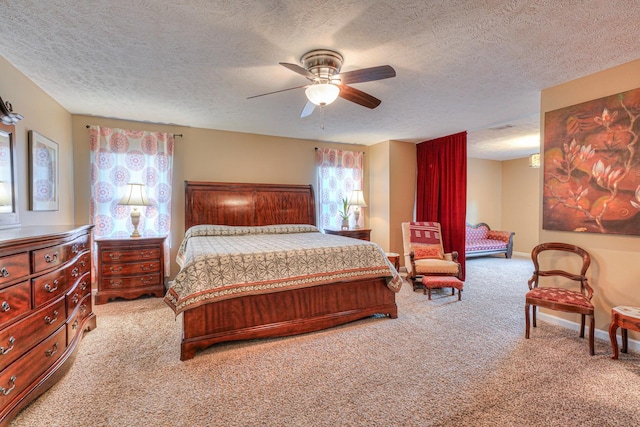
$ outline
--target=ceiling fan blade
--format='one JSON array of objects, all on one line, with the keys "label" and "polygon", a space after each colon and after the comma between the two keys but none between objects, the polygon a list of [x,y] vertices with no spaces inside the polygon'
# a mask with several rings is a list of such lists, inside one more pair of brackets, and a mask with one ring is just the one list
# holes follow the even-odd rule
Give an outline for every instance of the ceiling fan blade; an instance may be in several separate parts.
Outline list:
[{"label": "ceiling fan blade", "polygon": [[303,118],[308,116],[312,114],[315,108],[315,104],[309,101],[307,101],[301,113],[300,117]]},{"label": "ceiling fan blade", "polygon": [[295,64],[280,62],[279,64],[303,76],[312,81],[315,81],[318,77],[312,73],[299,65]]},{"label": "ceiling fan blade", "polygon": [[368,108],[373,109],[380,105],[381,101],[378,99],[366,93],[352,87],[348,86],[344,84],[339,85],[340,89],[339,97],[358,104]]},{"label": "ceiling fan blade", "polygon": [[348,84],[372,81],[395,77],[397,72],[389,65],[380,66],[362,69],[341,73],[337,76],[342,84]]},{"label": "ceiling fan blade", "polygon": [[309,85],[303,85],[301,86],[300,86],[289,88],[271,92],[253,96],[248,97],[247,99],[250,99],[259,97],[272,94],[283,92],[296,89],[305,88]]}]

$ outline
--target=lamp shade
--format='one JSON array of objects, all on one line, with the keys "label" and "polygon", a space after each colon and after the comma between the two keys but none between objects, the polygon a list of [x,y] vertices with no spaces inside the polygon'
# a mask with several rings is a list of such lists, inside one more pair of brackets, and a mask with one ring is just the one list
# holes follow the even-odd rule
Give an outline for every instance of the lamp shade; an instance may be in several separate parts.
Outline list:
[{"label": "lamp shade", "polygon": [[146,193],[144,184],[132,183],[128,183],[124,195],[121,199],[118,204],[122,205],[139,206],[149,206],[150,204],[149,200]]},{"label": "lamp shade", "polygon": [[340,91],[339,87],[333,84],[327,83],[318,83],[310,86],[306,89],[305,93],[309,101],[318,106],[322,106],[330,104],[336,100],[338,96]]},{"label": "lamp shade", "polygon": [[352,206],[367,207],[362,190],[356,190],[352,192],[350,197],[349,204]]}]

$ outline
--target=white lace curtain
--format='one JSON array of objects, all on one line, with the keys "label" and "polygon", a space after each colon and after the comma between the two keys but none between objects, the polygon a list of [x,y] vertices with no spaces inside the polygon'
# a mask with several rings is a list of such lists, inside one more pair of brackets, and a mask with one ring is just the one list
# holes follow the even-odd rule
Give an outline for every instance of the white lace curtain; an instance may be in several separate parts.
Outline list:
[{"label": "white lace curtain", "polygon": [[157,132],[127,130],[94,126],[90,126],[91,191],[90,212],[95,237],[129,237],[134,230],[130,219],[131,207],[118,204],[128,183],[143,183],[151,205],[139,208],[141,214],[138,229],[141,235],[168,236],[165,242],[165,271],[170,271],[170,258],[169,254],[170,242],[172,171],[174,140],[173,134]]},{"label": "white lace curtain", "polygon": [[[349,199],[353,190],[362,190],[363,174],[363,166],[364,152],[358,152],[324,148],[318,148],[316,152],[318,216],[318,228],[340,229],[342,220],[339,213],[342,209],[342,200],[345,198]],[[349,216],[350,228],[355,225],[354,216]]]}]

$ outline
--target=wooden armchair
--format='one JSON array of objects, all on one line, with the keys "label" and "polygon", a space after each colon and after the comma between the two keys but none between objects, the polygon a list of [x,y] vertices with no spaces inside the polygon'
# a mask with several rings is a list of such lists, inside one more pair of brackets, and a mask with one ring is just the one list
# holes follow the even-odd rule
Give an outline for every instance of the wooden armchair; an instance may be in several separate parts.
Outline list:
[{"label": "wooden armchair", "polygon": [[457,261],[459,252],[444,253],[441,237],[441,225],[436,222],[403,222],[402,227],[405,265],[414,290],[423,288],[422,281],[422,276],[453,276],[459,279],[461,274],[461,264]]},{"label": "wooden armchair", "polygon": [[[594,356],[594,330],[595,326],[594,313],[594,307],[591,301],[593,292],[585,275],[590,265],[590,255],[583,249],[574,245],[562,243],[543,243],[534,248],[531,255],[534,266],[534,274],[528,282],[529,291],[525,297],[525,315],[526,327],[525,338],[529,340],[530,332],[530,305],[533,318],[533,326],[536,327],[536,307],[543,307],[548,309],[581,314],[580,338],[584,338],[585,317],[589,316],[590,320],[589,335],[589,344],[590,354]],[[558,258],[549,255],[558,255],[558,252],[568,254],[574,254],[581,258],[581,265],[578,273],[573,272],[576,268],[569,268],[570,271],[558,269],[540,269],[540,259],[544,257],[546,266],[553,260],[554,264]],[[575,288],[579,283],[579,289],[571,289],[565,286],[541,287],[539,283],[540,277],[555,277],[557,282],[562,277],[570,280]],[[563,264],[570,259],[559,259]]]}]

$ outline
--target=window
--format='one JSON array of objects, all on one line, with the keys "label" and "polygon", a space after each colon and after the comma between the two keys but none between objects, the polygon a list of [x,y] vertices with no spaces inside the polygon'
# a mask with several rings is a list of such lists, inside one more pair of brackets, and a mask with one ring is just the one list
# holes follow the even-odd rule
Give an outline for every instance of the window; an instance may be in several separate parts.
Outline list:
[{"label": "window", "polygon": [[[352,191],[362,189],[363,175],[363,165],[364,153],[334,149],[318,148],[316,152],[318,216],[318,228],[340,229],[342,220],[340,214],[343,199],[349,199]],[[354,218],[350,214],[349,219],[351,227],[355,224]]]}]

